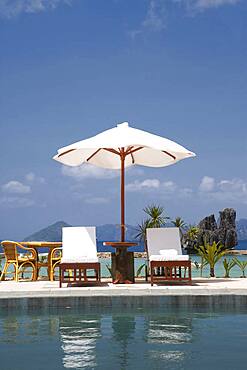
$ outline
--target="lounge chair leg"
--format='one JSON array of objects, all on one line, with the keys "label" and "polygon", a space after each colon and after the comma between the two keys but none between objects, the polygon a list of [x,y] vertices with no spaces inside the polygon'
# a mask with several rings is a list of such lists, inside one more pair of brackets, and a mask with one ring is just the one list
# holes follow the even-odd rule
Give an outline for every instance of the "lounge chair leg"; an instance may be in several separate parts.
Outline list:
[{"label": "lounge chair leg", "polygon": [[62,269],[60,265],[59,272],[59,286],[61,289],[62,285]]}]

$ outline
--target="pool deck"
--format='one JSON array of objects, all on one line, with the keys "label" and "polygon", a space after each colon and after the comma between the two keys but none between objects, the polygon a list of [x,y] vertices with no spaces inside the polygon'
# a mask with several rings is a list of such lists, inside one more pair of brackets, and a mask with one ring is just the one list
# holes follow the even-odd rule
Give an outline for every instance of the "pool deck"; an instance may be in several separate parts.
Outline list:
[{"label": "pool deck", "polygon": [[115,285],[111,283],[109,279],[103,279],[100,285],[90,284],[82,286],[67,287],[65,283],[61,289],[58,282],[43,281],[31,282],[24,282],[4,281],[0,282],[0,300],[5,299],[51,297],[94,297],[107,296],[109,297],[116,296],[189,296],[236,295],[247,296],[247,279],[239,278],[231,278],[227,279],[219,278],[193,278],[193,285],[178,284],[159,284],[152,287],[150,283],[140,281],[135,284],[121,284]]}]

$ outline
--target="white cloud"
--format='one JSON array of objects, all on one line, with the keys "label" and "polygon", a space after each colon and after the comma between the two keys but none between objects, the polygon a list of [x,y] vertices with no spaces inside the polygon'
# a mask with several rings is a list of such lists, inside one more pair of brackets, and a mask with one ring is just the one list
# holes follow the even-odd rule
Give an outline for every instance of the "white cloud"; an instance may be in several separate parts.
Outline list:
[{"label": "white cloud", "polygon": [[71,177],[77,180],[85,179],[86,178],[107,179],[118,177],[120,172],[116,170],[111,170],[105,169],[88,164],[83,165],[75,167],[64,166],[63,165],[61,170],[63,175]]},{"label": "white cloud", "polygon": [[45,179],[42,177],[36,176],[33,172],[29,172],[31,173],[26,174],[25,178],[27,182],[28,181],[30,183],[36,183],[43,184],[45,183]]},{"label": "white cloud", "polygon": [[13,180],[3,185],[2,186],[2,191],[7,193],[22,194],[26,194],[31,192],[31,188],[29,185],[25,185],[22,183],[18,181]]},{"label": "white cloud", "polygon": [[179,189],[179,190],[178,194],[180,198],[187,198],[191,197],[194,193],[192,189],[187,187],[183,188]]},{"label": "white cloud", "polygon": [[201,12],[205,11],[211,8],[218,8],[225,5],[235,5],[243,0],[149,0],[147,9],[145,17],[137,28],[129,32],[130,37],[134,40],[138,35],[142,34],[147,31],[151,31],[160,32],[166,29],[167,21],[171,12],[170,8],[172,3],[175,7],[179,6],[183,8],[185,12],[194,15]]},{"label": "white cloud", "polygon": [[4,197],[0,198],[0,205],[7,208],[25,208],[33,206],[36,203],[31,199],[30,199],[22,197],[15,197],[9,196],[11,197]]},{"label": "white cloud", "polygon": [[170,193],[175,191],[177,187],[177,185],[172,181],[165,181],[167,182],[163,182],[162,185],[162,190],[164,190],[166,192]]},{"label": "white cloud", "polygon": [[133,40],[137,37],[136,36],[142,33],[146,30],[155,31],[155,32],[159,32],[166,28],[166,16],[165,1],[159,0],[150,0],[147,10],[145,18],[141,23],[141,25],[136,29],[129,32],[130,35]]},{"label": "white cloud", "polygon": [[217,8],[224,5],[234,5],[240,2],[242,0],[185,0],[185,1],[188,5],[190,7],[193,9],[204,10],[211,8]]},{"label": "white cloud", "polygon": [[17,16],[22,13],[38,13],[43,12],[49,10],[53,10],[59,6],[60,5],[65,4],[70,5],[73,0],[0,0],[0,14],[2,17],[11,18]]},{"label": "white cloud", "polygon": [[[228,180],[224,179],[217,182],[214,178],[204,177],[201,182],[199,189],[199,194],[200,198],[206,201],[217,201],[223,203],[230,203],[233,207],[236,204],[247,204],[247,182],[242,179],[232,179]],[[202,191],[201,186],[203,184],[204,191]],[[212,179],[210,180],[205,181],[205,178]],[[200,197],[203,195],[203,198]]]},{"label": "white cloud", "polygon": [[150,29],[154,31],[159,31],[163,30],[166,26],[165,17],[165,2],[161,0],[151,0],[147,11],[146,17],[142,23],[142,26]]},{"label": "white cloud", "polygon": [[234,179],[230,180],[221,180],[218,184],[219,189],[226,192],[228,191],[233,192],[238,192],[243,193],[247,192],[247,184],[241,179]]},{"label": "white cloud", "polygon": [[215,179],[213,177],[205,176],[204,176],[201,181],[200,185],[199,186],[199,190],[202,192],[210,192],[214,189],[215,185]]},{"label": "white cloud", "polygon": [[126,191],[134,192],[147,191],[154,191],[159,190],[160,195],[164,194],[162,195],[170,194],[177,190],[177,186],[173,181],[169,181],[161,182],[160,180],[156,179],[146,179],[142,181],[136,180],[126,185]]},{"label": "white cloud", "polygon": [[127,191],[136,192],[144,190],[154,189],[158,189],[160,186],[160,181],[157,179],[147,179],[142,181],[136,180],[134,182],[127,184],[125,188],[126,190]]}]

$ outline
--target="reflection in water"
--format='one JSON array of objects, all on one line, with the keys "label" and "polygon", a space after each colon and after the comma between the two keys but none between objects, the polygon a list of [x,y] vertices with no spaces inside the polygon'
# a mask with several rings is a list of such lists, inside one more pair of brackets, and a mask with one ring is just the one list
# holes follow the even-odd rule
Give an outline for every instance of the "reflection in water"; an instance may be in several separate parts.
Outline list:
[{"label": "reflection in water", "polygon": [[119,343],[120,347],[118,350],[118,356],[119,362],[121,369],[125,369],[129,361],[132,349],[130,347],[135,335],[135,330],[136,326],[135,317],[134,315],[114,315],[112,320],[113,340],[117,343]]},{"label": "reflection in water", "polygon": [[151,346],[149,353],[150,358],[154,359],[157,361],[167,361],[167,363],[180,363],[186,361],[186,349],[184,348],[178,349],[180,345],[191,342],[192,340],[192,318],[187,318],[171,316],[159,316],[157,317],[148,317],[146,322],[147,328],[147,335],[146,339],[148,343],[152,345],[156,345],[157,349],[154,349],[154,346]]},{"label": "reflection in water", "polygon": [[179,319],[180,318],[172,319],[164,317],[157,319],[148,319],[149,325],[148,337],[147,339],[149,343],[157,343],[176,344],[190,342],[192,337],[192,331],[191,324],[192,326],[191,320]]},{"label": "reflection in water", "polygon": [[69,368],[73,369],[82,368],[93,368],[97,365],[96,358],[96,353],[95,349],[97,340],[101,335],[100,322],[100,318],[94,319],[79,319],[74,317],[67,316],[60,318],[60,328],[61,346],[64,354],[63,357],[63,362],[64,368]]},{"label": "reflection in water", "polygon": [[190,312],[180,313],[155,311],[150,312],[140,311],[139,312],[88,314],[82,311],[73,312],[59,310],[59,313],[43,315],[22,315],[0,316],[0,370],[32,370],[35,362],[35,370],[49,369],[54,370],[71,369],[134,370],[138,369],[147,370],[155,369],[186,370],[196,370],[200,363],[200,370],[205,370],[209,368],[242,370],[246,368],[246,337],[243,329],[246,325],[246,315],[238,315],[194,314]]}]

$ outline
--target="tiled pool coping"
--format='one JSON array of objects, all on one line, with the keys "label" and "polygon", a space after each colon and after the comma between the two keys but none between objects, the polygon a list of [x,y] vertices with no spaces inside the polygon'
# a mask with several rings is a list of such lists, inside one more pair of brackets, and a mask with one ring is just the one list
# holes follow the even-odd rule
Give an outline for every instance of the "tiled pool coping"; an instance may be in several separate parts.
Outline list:
[{"label": "tiled pool coping", "polygon": [[41,281],[35,282],[0,282],[0,309],[22,309],[26,310],[38,308],[76,308],[80,307],[90,309],[90,307],[106,307],[110,308],[119,307],[143,307],[152,306],[159,307],[163,306],[190,307],[210,307],[238,309],[247,309],[247,279],[194,279],[192,286],[183,285],[160,285],[151,287],[151,285],[144,282],[132,285],[114,285],[106,280],[99,286],[68,287],[58,288],[58,282]]}]

